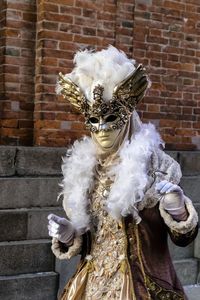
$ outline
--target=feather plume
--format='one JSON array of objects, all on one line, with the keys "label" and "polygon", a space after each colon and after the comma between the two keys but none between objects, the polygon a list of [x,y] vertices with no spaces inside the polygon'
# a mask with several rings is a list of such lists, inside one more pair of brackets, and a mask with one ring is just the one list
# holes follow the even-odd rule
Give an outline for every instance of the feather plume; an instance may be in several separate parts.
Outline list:
[{"label": "feather plume", "polygon": [[[150,159],[153,152],[158,150],[162,141],[153,124],[142,124],[139,131],[132,137],[131,143],[126,143],[122,148],[120,152],[120,163],[111,169],[110,175],[114,175],[115,180],[111,188],[110,194],[107,200],[107,208],[109,212],[114,218],[118,219],[128,214],[132,214],[137,223],[140,221],[136,205],[142,202],[149,178],[147,173]],[[66,213],[71,220],[75,228],[79,232],[84,229],[89,229],[90,218],[87,210],[88,204],[88,191],[92,189],[94,177],[94,168],[97,162],[96,155],[96,149],[93,141],[89,138],[84,138],[81,142],[76,141],[71,150],[71,154],[65,157],[62,169],[64,177],[62,184],[63,189],[61,193],[64,197],[63,204]]]},{"label": "feather plume", "polygon": [[118,50],[114,47],[110,45],[108,48],[97,52],[93,52],[89,50],[86,50],[77,52],[74,58],[75,68],[70,74],[66,74],[70,79],[80,87],[86,97],[89,101],[93,102],[93,88],[99,84],[104,87],[104,92],[103,96],[106,102],[112,98],[112,94],[115,87],[117,85],[132,72],[135,70],[135,61],[128,58],[124,52]]},{"label": "feather plume", "polygon": [[[129,214],[133,214],[137,220],[138,215],[137,210],[137,203],[142,201],[149,180],[148,171],[148,164],[150,160],[152,154],[154,150],[159,148],[159,146],[163,143],[158,132],[156,130],[153,124],[142,124],[140,131],[132,138],[131,143],[127,142],[123,147],[120,152],[121,163],[110,170],[110,176],[115,175],[115,180],[112,187],[109,197],[107,201],[107,206],[108,210],[113,217],[118,219],[122,216],[125,216]],[[138,217],[138,223],[140,220]]]},{"label": "feather plume", "polygon": [[[76,141],[73,146],[67,154],[63,159],[62,171],[64,178],[61,185],[62,191],[59,196],[63,195],[63,206],[74,227],[79,232],[83,230],[88,229],[89,220],[89,216],[87,212],[88,199],[87,201],[88,190],[91,189],[93,181],[93,171],[96,161],[95,152],[96,152],[94,144],[90,138],[85,137],[82,141]],[[71,151],[72,155],[69,155]]]}]

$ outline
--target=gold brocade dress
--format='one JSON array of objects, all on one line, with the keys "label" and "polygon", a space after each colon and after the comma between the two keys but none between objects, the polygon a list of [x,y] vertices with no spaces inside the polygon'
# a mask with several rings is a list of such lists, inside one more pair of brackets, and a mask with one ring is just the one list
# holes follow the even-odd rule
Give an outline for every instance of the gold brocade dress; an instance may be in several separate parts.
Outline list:
[{"label": "gold brocade dress", "polygon": [[101,300],[113,299],[121,300],[119,299],[133,300],[135,298],[131,289],[131,278],[129,266],[126,253],[127,243],[126,236],[122,222],[118,222],[111,217],[107,212],[105,208],[106,204],[106,201],[112,181],[108,178],[106,178],[106,174],[102,171],[98,172],[96,177],[94,189],[90,205],[91,222],[93,227],[92,232],[92,245],[91,252],[88,258],[90,262],[90,266],[83,299],[88,300]]},{"label": "gold brocade dress", "polygon": [[111,215],[109,215],[106,209],[106,200],[108,196],[112,181],[106,174],[107,167],[103,167],[99,166],[99,170],[96,169],[93,192],[91,193],[90,200],[91,233],[92,237],[91,249],[90,254],[86,256],[85,261],[80,266],[74,277],[69,281],[62,294],[60,300],[126,300],[136,300],[133,287],[131,272],[127,256],[127,238],[123,222],[119,222],[113,219]]}]

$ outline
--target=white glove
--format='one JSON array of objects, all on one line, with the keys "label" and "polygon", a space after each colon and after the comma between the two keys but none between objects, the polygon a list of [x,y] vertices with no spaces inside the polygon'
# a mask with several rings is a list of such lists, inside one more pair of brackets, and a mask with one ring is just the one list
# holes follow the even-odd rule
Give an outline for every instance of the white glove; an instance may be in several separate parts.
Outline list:
[{"label": "white glove", "polygon": [[170,182],[166,180],[164,180],[156,184],[155,188],[157,192],[161,194],[161,199],[164,209],[168,211],[171,215],[179,215],[185,212],[186,211],[185,207],[185,203],[183,195],[183,190],[177,185]]},{"label": "white glove", "polygon": [[60,242],[70,245],[74,238],[75,231],[71,223],[71,222],[66,219],[53,214],[49,214],[48,217],[49,222],[48,224],[49,236],[57,238]]}]

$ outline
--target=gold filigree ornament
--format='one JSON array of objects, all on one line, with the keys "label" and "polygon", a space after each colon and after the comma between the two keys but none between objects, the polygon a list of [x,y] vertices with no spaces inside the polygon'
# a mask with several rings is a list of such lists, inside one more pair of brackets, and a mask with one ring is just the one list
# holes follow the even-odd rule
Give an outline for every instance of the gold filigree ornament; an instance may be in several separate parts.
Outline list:
[{"label": "gold filigree ornament", "polygon": [[59,73],[59,79],[58,83],[60,88],[60,92],[63,96],[66,99],[78,110],[84,115],[86,120],[85,122],[87,127],[90,131],[95,132],[99,130],[97,126],[94,125],[91,119],[96,118],[98,122],[100,117],[107,115],[112,114],[117,117],[110,122],[110,126],[104,130],[110,130],[121,129],[128,120],[136,106],[143,98],[147,89],[150,85],[150,81],[146,72],[146,70],[140,63],[135,70],[131,73],[121,82],[114,88],[112,98],[110,101],[104,101],[103,96],[104,87],[100,85],[95,86],[93,90],[93,101],[89,101],[79,87],[72,81],[61,73]]}]

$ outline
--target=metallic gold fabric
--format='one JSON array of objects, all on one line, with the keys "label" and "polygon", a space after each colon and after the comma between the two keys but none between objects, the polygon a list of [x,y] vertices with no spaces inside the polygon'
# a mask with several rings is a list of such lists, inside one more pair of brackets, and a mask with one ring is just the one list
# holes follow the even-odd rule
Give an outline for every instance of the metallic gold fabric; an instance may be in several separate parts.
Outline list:
[{"label": "metallic gold fabric", "polygon": [[60,299],[61,300],[84,300],[83,295],[85,288],[86,283],[88,275],[88,264],[85,264],[85,265],[80,272],[77,272],[77,273],[71,282],[68,283],[66,288],[64,292]]},{"label": "metallic gold fabric", "polygon": [[92,224],[94,226],[92,234],[92,239],[93,239],[90,257],[92,261],[93,267],[91,271],[88,275],[88,280],[86,285],[85,296],[86,300],[93,300],[120,299],[120,296],[124,274],[121,267],[126,256],[126,236],[121,224],[114,220],[107,212],[105,208],[106,194],[103,193],[102,186],[108,188],[108,183],[105,179],[102,171],[100,181],[97,181],[92,198],[90,212]]},{"label": "metallic gold fabric", "polygon": [[125,300],[123,299],[132,300],[136,300],[136,298],[133,287],[132,276],[128,260],[128,258],[127,257],[125,261],[124,259],[123,265],[121,265],[121,270],[124,274],[123,276],[123,280],[121,288],[121,292],[120,295],[119,300]]},{"label": "metallic gold fabric", "polygon": [[[94,188],[90,200],[91,231],[92,241],[90,254],[86,256],[85,265],[82,265],[77,273],[68,285],[61,299],[62,300],[133,300],[141,299],[148,300],[170,299],[177,300],[185,300],[187,299],[177,278],[173,268],[167,248],[167,232],[157,207],[146,209],[141,212],[144,221],[137,225],[134,222],[132,216],[128,216],[120,222],[113,219],[107,212],[105,207],[106,201],[113,178],[107,178],[107,165],[101,165],[97,170]],[[89,245],[86,249],[90,249]]]}]

